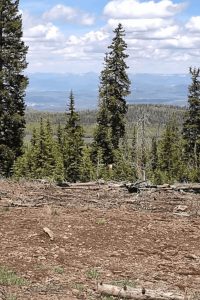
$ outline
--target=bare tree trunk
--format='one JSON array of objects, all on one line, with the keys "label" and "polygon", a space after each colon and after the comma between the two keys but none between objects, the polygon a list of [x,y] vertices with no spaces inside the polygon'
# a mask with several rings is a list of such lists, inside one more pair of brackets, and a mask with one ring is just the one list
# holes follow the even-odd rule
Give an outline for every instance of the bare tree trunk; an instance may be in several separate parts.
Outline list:
[{"label": "bare tree trunk", "polygon": [[198,168],[197,155],[197,147],[196,142],[195,140],[194,150],[194,154],[195,166],[196,171]]}]

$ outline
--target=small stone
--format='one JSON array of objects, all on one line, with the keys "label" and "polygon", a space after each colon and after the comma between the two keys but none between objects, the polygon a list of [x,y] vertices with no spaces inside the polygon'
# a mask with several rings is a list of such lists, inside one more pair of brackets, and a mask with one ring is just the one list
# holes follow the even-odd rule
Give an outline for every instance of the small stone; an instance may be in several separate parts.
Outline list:
[{"label": "small stone", "polygon": [[63,253],[65,253],[66,252],[64,248],[60,248],[60,252]]},{"label": "small stone", "polygon": [[196,260],[199,258],[195,255],[191,254],[187,254],[185,257],[189,259]]},{"label": "small stone", "polygon": [[79,290],[77,289],[72,289],[72,291],[73,295],[78,296],[79,294]]}]

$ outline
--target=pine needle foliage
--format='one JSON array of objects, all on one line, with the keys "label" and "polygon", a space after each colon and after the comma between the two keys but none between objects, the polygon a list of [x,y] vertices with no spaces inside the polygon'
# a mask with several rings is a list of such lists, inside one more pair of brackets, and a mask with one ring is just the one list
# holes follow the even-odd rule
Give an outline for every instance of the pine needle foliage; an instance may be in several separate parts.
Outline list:
[{"label": "pine needle foliage", "polygon": [[65,175],[65,179],[71,182],[75,182],[80,180],[80,172],[82,157],[82,150],[84,145],[83,134],[83,129],[80,124],[80,118],[78,112],[75,111],[75,102],[73,93],[71,90],[69,98],[69,107],[67,111],[67,121],[63,133],[63,137],[61,137],[62,142],[60,145],[62,149],[63,160]]},{"label": "pine needle foliage", "polygon": [[[184,148],[185,150],[185,158],[189,165],[196,169],[197,173],[200,166],[200,78],[200,68],[190,68],[190,72],[192,80],[190,87],[189,85],[188,105],[188,109],[183,126],[183,138],[185,142]],[[200,171],[199,174],[200,176]]]},{"label": "pine needle foliage", "polygon": [[23,139],[25,124],[25,105],[24,101],[25,89],[28,83],[28,79],[23,73],[24,69],[27,67],[26,56],[28,49],[22,40],[22,18],[19,12],[19,0],[11,1],[13,0],[2,0],[0,3],[0,175],[9,176],[12,172],[12,167],[15,159],[22,154]]},{"label": "pine needle foliage", "polygon": [[47,179],[58,181],[62,181],[64,178],[64,168],[61,154],[57,143],[53,136],[53,134],[50,122],[48,120],[44,123],[43,119],[40,120],[40,126],[38,131],[34,130],[30,145],[26,147],[24,155],[23,155],[17,159],[14,165],[14,176],[17,178],[22,178]]},{"label": "pine needle foliage", "polygon": [[120,140],[125,134],[125,117],[128,110],[125,97],[129,95],[130,91],[130,82],[126,70],[128,69],[125,60],[128,56],[125,52],[127,45],[124,40],[125,33],[121,24],[120,23],[114,31],[115,35],[110,46],[108,48],[108,52],[105,57],[104,64],[104,68],[101,73],[100,77],[99,100],[99,107],[97,119],[97,127],[94,138],[96,148],[100,148],[102,149],[104,164],[111,164],[114,160],[114,156],[113,149],[118,149]]},{"label": "pine needle foliage", "polygon": [[[182,163],[183,156],[182,153],[182,139],[180,131],[178,128],[174,115],[174,118],[170,120],[166,125],[165,130],[158,144],[158,165],[155,170],[156,165],[153,165],[154,170],[154,174],[156,174],[157,178],[159,177],[161,182],[167,182],[172,183],[176,180],[178,181],[182,181],[184,177],[184,169]],[[155,144],[153,149],[154,155],[154,162],[157,161],[155,150]]]}]

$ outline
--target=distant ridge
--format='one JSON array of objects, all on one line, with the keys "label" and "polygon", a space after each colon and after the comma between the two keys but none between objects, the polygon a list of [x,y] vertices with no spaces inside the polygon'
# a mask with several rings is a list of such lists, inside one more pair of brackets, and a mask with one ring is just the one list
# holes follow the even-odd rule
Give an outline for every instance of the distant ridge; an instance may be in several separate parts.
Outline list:
[{"label": "distant ridge", "polygon": [[[27,106],[38,110],[61,111],[65,109],[67,104],[69,92],[72,88],[76,98],[76,105],[77,109],[94,109],[97,107],[98,101],[99,74],[91,72],[87,73],[81,74],[64,73],[66,74],[54,73],[36,73],[28,74],[30,82],[26,96],[26,102]],[[177,105],[181,106],[186,105],[188,86],[190,83],[190,76],[187,74],[149,74],[145,73],[143,74],[129,74],[132,83],[131,90],[131,95],[127,98],[128,103],[133,104],[147,103],[150,104],[160,104]]]}]

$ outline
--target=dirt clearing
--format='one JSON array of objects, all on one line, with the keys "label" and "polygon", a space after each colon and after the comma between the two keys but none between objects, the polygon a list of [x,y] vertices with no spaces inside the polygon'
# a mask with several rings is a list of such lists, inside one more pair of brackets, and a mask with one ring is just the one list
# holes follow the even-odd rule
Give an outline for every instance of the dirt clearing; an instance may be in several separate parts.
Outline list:
[{"label": "dirt clearing", "polygon": [[[130,285],[134,287],[145,287],[145,289],[161,289],[165,291],[173,290],[183,295],[186,291],[197,295],[195,299],[200,299],[200,270],[200,224],[199,211],[200,195],[191,193],[177,192],[169,190],[159,191],[153,190],[141,192],[140,194],[131,194],[125,189],[107,185],[98,185],[61,188],[53,185],[33,182],[16,183],[2,180],[0,186],[0,299],[39,299],[44,300],[63,299],[112,299],[100,297],[96,292],[97,281],[117,285]],[[53,239],[42,229],[46,227],[53,233]],[[18,280],[10,279],[14,274]]]}]

